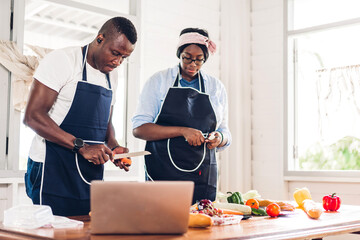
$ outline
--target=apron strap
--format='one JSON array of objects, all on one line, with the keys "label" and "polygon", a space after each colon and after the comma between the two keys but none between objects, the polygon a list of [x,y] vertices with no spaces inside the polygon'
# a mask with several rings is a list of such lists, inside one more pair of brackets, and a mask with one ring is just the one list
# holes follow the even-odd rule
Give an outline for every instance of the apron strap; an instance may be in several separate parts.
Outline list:
[{"label": "apron strap", "polygon": [[177,166],[174,162],[172,158],[172,156],[170,150],[170,137],[167,141],[167,149],[169,158],[173,166],[180,171],[185,172],[193,172],[197,170],[202,164],[205,158],[206,154],[206,145],[207,144],[203,143],[204,147],[203,156],[199,164],[193,169],[183,169]]},{"label": "apron strap", "polygon": [[[79,166],[78,159],[78,153],[75,153],[75,159],[76,165],[79,175],[83,181],[84,182],[89,185],[91,185],[91,183],[86,180],[83,176]],[[98,141],[84,140],[84,142],[89,143],[100,144],[104,144],[104,142]]]},{"label": "apron strap", "polygon": [[200,91],[203,93],[205,93],[205,86],[203,78],[201,74],[200,73],[199,71],[198,76],[200,80],[199,84],[200,82]]},{"label": "apron strap", "polygon": [[[200,92],[205,93],[205,88],[204,81],[202,76],[199,71],[198,75]],[[176,78],[174,82],[173,87],[178,87],[179,83],[180,76],[181,72],[181,68],[179,63],[179,70]]]},{"label": "apron strap", "polygon": [[[82,79],[83,81],[87,81],[86,63],[86,59],[88,47],[88,45],[85,45],[82,50],[82,54],[83,58],[82,57],[83,62],[83,66]],[[109,75],[107,72],[106,76],[109,88],[110,90],[111,88],[111,84]]]}]

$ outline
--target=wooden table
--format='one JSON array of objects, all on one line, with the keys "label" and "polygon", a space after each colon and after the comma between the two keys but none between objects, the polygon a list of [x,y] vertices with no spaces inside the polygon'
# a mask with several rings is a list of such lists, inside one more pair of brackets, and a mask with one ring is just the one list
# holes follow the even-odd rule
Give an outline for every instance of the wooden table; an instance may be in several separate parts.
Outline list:
[{"label": "wooden table", "polygon": [[292,214],[276,218],[264,217],[253,217],[247,220],[242,220],[240,224],[224,226],[214,226],[206,229],[194,228],[189,228],[188,232],[183,235],[91,235],[89,227],[90,225],[90,220],[88,216],[73,217],[84,222],[84,227],[80,229],[61,229],[43,228],[32,230],[26,230],[10,228],[6,228],[0,222],[0,239],[74,239],[108,240],[123,239],[171,239],[175,240],[186,239],[255,239],[259,240],[272,239],[316,239],[334,235],[350,233],[360,233],[360,206],[356,206],[342,205],[338,212],[324,212],[319,220],[310,219],[302,210],[298,209]]}]

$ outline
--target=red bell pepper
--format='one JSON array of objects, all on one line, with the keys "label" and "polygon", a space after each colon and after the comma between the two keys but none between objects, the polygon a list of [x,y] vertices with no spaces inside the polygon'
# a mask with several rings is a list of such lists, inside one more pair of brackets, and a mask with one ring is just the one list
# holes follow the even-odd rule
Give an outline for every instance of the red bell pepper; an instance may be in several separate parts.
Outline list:
[{"label": "red bell pepper", "polygon": [[332,195],[328,195],[323,197],[323,206],[326,211],[337,211],[340,207],[341,203],[341,199],[333,193]]}]

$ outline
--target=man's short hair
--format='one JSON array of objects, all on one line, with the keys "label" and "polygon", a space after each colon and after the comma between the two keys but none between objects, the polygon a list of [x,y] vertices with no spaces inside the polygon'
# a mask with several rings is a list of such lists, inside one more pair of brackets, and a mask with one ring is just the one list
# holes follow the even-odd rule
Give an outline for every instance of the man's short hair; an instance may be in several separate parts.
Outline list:
[{"label": "man's short hair", "polygon": [[124,17],[114,17],[105,22],[97,34],[101,34],[105,37],[111,37],[115,34],[124,34],[127,38],[132,44],[135,44],[137,40],[137,32],[135,27],[132,22],[128,19]]}]

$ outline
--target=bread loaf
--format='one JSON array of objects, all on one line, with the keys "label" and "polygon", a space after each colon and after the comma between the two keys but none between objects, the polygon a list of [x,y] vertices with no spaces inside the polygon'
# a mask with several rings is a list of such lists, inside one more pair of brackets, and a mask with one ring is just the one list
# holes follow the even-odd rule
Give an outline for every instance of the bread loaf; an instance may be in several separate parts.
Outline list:
[{"label": "bread loaf", "polygon": [[189,222],[188,226],[191,227],[198,227],[202,228],[211,226],[213,225],[213,221],[211,217],[207,215],[200,213],[190,213]]}]

